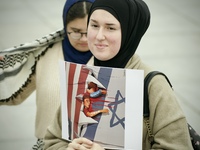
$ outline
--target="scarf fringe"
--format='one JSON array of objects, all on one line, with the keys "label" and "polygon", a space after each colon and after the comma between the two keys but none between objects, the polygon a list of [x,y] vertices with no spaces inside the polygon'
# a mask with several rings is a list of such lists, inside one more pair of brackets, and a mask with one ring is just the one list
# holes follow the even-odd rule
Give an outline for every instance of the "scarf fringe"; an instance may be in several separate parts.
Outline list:
[{"label": "scarf fringe", "polygon": [[27,87],[30,82],[31,84],[31,78],[35,72],[37,63],[40,59],[40,57],[44,56],[48,49],[52,47],[54,44],[54,43],[50,45],[49,45],[41,54],[36,57],[35,58],[35,62],[33,66],[31,68],[31,73],[23,85],[13,94],[9,97],[5,99],[1,99],[0,102],[8,102],[15,99],[17,96],[23,92],[23,89]]},{"label": "scarf fringe", "polygon": [[25,88],[32,82],[31,77],[35,74],[36,70],[36,66],[41,57],[44,56],[48,49],[52,47],[56,42],[63,40],[65,34],[63,29],[60,29],[43,37],[38,40],[38,39],[30,43],[20,44],[19,46],[15,46],[11,48],[0,51],[0,55],[5,55],[4,58],[5,56],[4,60],[0,60],[0,69],[4,70],[7,69],[9,70],[9,67],[15,69],[16,62],[17,63],[23,64],[23,62],[26,58],[28,61],[30,54],[31,54],[35,55],[33,56],[35,60],[33,60],[33,64],[30,69],[31,69],[31,73],[29,75],[27,74],[28,77],[27,78],[22,85],[22,87],[21,85],[17,91],[12,94],[8,98],[0,99],[0,103],[6,103],[13,100],[20,94],[24,91],[24,87]]}]

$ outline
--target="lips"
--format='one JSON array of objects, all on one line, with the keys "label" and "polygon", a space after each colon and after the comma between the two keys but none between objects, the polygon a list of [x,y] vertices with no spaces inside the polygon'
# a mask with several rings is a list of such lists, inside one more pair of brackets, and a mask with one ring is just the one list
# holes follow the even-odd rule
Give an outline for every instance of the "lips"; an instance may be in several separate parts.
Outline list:
[{"label": "lips", "polygon": [[88,43],[80,43],[81,46],[84,47],[88,46]]},{"label": "lips", "polygon": [[107,47],[107,45],[105,44],[95,44],[95,46],[99,49],[103,49]]}]

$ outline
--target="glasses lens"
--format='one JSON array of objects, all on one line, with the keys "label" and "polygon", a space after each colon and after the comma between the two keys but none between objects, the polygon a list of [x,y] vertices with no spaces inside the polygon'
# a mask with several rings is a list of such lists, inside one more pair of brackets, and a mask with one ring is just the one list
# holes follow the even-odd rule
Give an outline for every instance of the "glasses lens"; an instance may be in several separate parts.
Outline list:
[{"label": "glasses lens", "polygon": [[69,35],[74,39],[80,39],[81,37],[81,33],[77,32],[73,32]]}]

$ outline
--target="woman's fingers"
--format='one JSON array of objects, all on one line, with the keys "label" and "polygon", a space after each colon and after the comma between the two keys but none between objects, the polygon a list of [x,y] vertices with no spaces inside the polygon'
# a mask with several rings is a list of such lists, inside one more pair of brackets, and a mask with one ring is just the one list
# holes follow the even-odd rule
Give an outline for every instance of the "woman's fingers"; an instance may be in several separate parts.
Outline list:
[{"label": "woman's fingers", "polygon": [[3,60],[4,57],[2,56],[0,56],[0,60]]},{"label": "woman's fingers", "polygon": [[68,146],[67,150],[87,150],[87,148],[86,148],[82,145],[75,143],[70,143]]},{"label": "woman's fingers", "polygon": [[85,138],[80,137],[82,138],[77,138],[72,141],[68,146],[67,150],[85,150],[89,149],[93,146],[93,142]]}]

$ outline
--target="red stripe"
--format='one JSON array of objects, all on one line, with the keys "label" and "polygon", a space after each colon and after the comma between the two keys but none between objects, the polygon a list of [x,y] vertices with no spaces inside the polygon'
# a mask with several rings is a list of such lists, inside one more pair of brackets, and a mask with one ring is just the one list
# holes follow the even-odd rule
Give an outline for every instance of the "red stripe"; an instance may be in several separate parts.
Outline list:
[{"label": "red stripe", "polygon": [[[84,94],[85,90],[85,84],[89,71],[88,69],[83,69],[83,67],[82,65],[80,74],[78,84],[77,94],[75,95]],[[77,99],[76,100],[76,109],[75,107],[76,112],[74,117],[74,137],[78,137],[75,135],[76,132],[78,135],[78,125],[80,110],[82,102],[83,101],[81,101]]]},{"label": "red stripe", "polygon": [[76,68],[76,64],[73,64],[69,63],[71,64],[67,66],[69,66],[68,83],[67,82],[68,86],[68,91],[67,100],[68,112],[68,116],[71,121],[71,109],[72,105],[71,107],[72,102],[72,98],[73,86],[74,76]]}]

